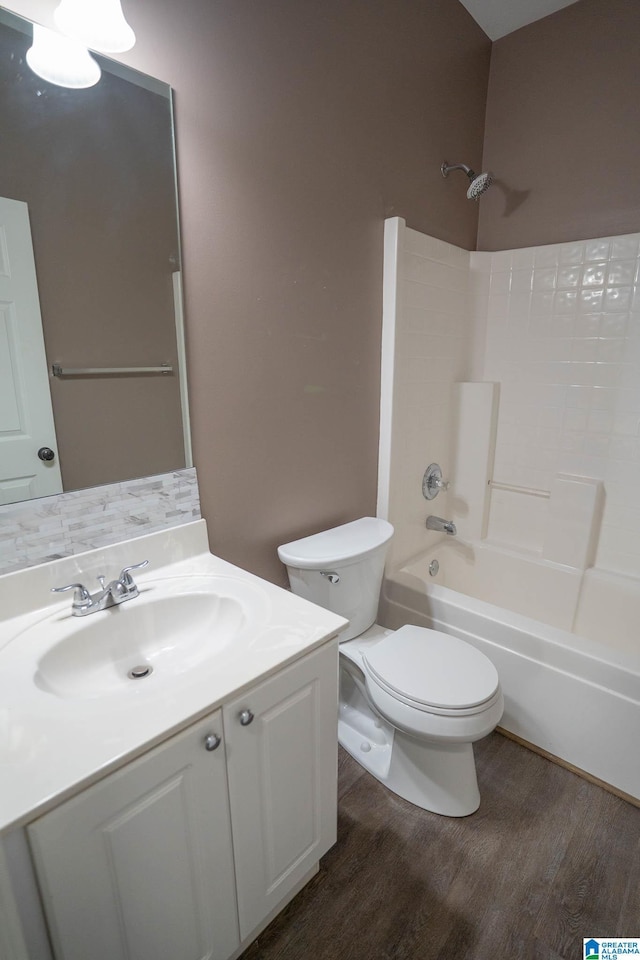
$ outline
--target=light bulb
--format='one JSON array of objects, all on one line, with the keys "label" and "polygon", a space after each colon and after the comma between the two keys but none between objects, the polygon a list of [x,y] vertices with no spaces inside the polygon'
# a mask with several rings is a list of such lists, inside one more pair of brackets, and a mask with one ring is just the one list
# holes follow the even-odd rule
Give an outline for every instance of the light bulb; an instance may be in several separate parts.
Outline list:
[{"label": "light bulb", "polygon": [[100,68],[87,49],[81,42],[35,23],[33,29],[33,44],[26,54],[26,59],[31,70],[44,80],[59,86],[70,88],[86,88],[94,85],[99,81],[101,74]]},{"label": "light bulb", "polygon": [[64,33],[81,41],[89,48],[104,53],[119,53],[131,49],[135,43],[135,34],[125,19],[120,0],[62,0],[54,12],[54,19],[58,29]]}]

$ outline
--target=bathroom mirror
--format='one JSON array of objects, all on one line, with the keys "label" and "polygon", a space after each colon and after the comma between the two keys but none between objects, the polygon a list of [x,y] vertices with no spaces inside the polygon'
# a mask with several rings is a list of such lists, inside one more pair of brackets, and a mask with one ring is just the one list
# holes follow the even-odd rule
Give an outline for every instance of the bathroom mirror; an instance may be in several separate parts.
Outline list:
[{"label": "bathroom mirror", "polygon": [[[23,267],[29,258],[29,234],[33,252],[35,307],[14,309],[14,289],[0,291],[0,504],[165,472],[191,465],[185,383],[179,238],[171,90],[167,85],[97,55],[103,74],[97,85],[87,89],[61,88],[38,78],[27,65],[25,55],[32,42],[32,24],[6,11],[0,11],[0,113],[3,133],[0,166],[0,282]],[[40,376],[40,393],[49,394],[55,426],[50,428],[26,407],[38,390],[29,386],[31,374]],[[48,481],[59,470],[59,488],[41,489],[29,476],[34,458]],[[26,347],[20,342],[26,314],[32,326],[39,305],[41,321]],[[27,453],[13,466],[10,441],[25,434]],[[14,234],[13,214],[19,215],[26,234]],[[32,338],[40,339],[40,348],[33,349]]]}]

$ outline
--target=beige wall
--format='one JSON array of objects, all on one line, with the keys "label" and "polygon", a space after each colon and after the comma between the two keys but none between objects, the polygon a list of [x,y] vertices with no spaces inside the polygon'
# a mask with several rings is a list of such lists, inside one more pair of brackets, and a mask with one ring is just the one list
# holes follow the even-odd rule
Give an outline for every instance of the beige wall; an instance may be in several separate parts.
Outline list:
[{"label": "beige wall", "polygon": [[[467,247],[475,246],[477,208],[464,200],[464,182],[443,181],[438,170],[444,158],[480,163],[490,43],[457,0],[322,0],[185,0],[125,0],[124,8],[139,38],[127,62],[172,84],[175,91],[194,454],[213,551],[260,574],[284,583],[284,572],[275,555],[276,544],[322,527],[375,511],[378,428],[383,229],[385,215],[406,215],[411,225]],[[50,20],[54,0],[21,0],[11,8],[37,19]]]},{"label": "beige wall", "polygon": [[[216,16],[195,60],[211,71],[207,145],[202,153],[202,129],[184,129],[177,97],[180,157],[207,163],[208,185],[187,179],[181,167],[191,371],[193,378],[195,459],[202,479],[202,508],[210,524],[213,547],[242,565],[285,582],[274,552],[277,543],[375,511],[376,498],[382,279],[383,219],[394,212],[431,225],[434,232],[473,246],[477,212],[442,182],[438,169],[444,155],[479,156],[490,45],[456,2],[327,2],[233,3],[214,5]],[[443,90],[442,76],[453,77],[450,91]]]},{"label": "beige wall", "polygon": [[[176,97],[194,450],[213,550],[270,578],[284,580],[273,550],[280,541],[375,510],[383,219],[403,215],[410,227],[469,249],[475,248],[477,212],[481,211],[479,247],[515,247],[634,231],[640,229],[640,182],[637,177],[637,39],[640,5],[629,0],[583,0],[494,44],[484,161],[480,164],[490,43],[456,0],[272,0],[124,0],[125,11],[138,34],[138,45],[123,60],[174,85]],[[438,167],[445,158],[493,168],[500,181],[477,206],[464,200],[464,178],[458,173],[443,182]],[[48,23],[56,0],[12,0],[11,9]]]},{"label": "beige wall", "polygon": [[478,239],[478,249],[494,250],[629,233],[640,230],[640,179],[638,172],[640,128],[638,121],[638,46],[640,35],[640,4],[635,0],[583,0],[493,43],[483,166],[492,170],[500,182],[482,199]]}]

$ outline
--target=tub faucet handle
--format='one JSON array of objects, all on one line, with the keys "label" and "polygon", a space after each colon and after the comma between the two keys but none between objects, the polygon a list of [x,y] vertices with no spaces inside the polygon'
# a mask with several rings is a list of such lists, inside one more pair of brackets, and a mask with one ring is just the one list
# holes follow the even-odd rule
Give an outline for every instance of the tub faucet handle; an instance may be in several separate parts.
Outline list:
[{"label": "tub faucet handle", "polygon": [[450,481],[444,480],[440,466],[436,462],[429,465],[424,474],[422,484],[422,492],[424,497],[428,500],[434,499],[441,490],[445,491],[449,489],[450,485]]}]

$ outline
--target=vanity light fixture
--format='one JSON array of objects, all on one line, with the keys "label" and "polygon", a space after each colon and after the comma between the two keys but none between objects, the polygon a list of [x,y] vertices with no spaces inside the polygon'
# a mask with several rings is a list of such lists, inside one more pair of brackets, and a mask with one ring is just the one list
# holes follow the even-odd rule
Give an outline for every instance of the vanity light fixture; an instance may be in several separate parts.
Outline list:
[{"label": "vanity light fixture", "polygon": [[60,31],[82,42],[89,48],[101,53],[119,53],[131,49],[135,43],[135,34],[124,17],[120,0],[61,0],[53,15],[56,25]]},{"label": "vanity light fixture", "polygon": [[100,67],[83,44],[77,40],[35,23],[33,29],[33,43],[26,55],[26,61],[33,72],[43,79],[58,86],[80,89],[93,86],[99,81],[101,74]]}]

